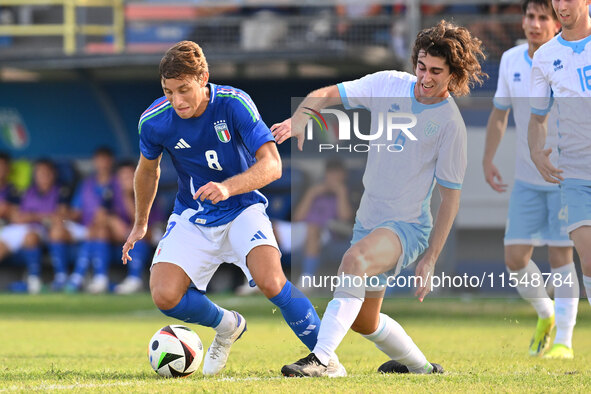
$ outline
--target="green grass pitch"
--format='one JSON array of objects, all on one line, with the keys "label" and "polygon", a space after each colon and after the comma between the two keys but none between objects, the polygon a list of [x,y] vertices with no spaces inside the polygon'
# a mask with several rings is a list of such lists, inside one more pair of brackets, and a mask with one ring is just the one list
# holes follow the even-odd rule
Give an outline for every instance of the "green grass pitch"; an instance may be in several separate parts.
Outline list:
[{"label": "green grass pitch", "polygon": [[[240,311],[248,320],[248,332],[235,344],[226,369],[221,376],[204,378],[200,372],[184,379],[162,379],[153,372],[147,360],[148,340],[159,327],[178,322],[163,315],[154,307],[148,294],[134,296],[44,295],[38,296],[0,295],[0,392],[62,391],[95,392],[315,392],[424,392],[479,392],[484,391],[525,392],[591,392],[591,309],[586,299],[581,299],[574,337],[575,360],[558,361],[527,357],[527,349],[535,324],[534,311],[524,302],[513,300],[471,300],[427,298],[422,304],[415,299],[387,299],[382,310],[398,320],[431,361],[441,363],[446,370],[446,374],[434,376],[384,376],[374,371],[387,358],[369,342],[351,331],[338,349],[338,353],[349,374],[345,379],[288,379],[280,376],[281,365],[295,361],[308,353],[284,323],[279,311],[263,297],[241,297],[217,296],[213,299],[224,307]],[[208,348],[213,336],[213,330],[201,327],[193,327]],[[328,300],[317,299],[313,301],[321,314]]]}]

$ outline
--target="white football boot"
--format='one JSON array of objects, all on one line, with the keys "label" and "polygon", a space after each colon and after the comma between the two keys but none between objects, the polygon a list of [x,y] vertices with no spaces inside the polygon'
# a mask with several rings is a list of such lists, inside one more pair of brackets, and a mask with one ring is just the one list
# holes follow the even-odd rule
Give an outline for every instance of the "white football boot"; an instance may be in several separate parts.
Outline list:
[{"label": "white football boot", "polygon": [[240,338],[245,331],[247,331],[246,320],[238,313],[234,311],[230,312],[234,314],[236,321],[235,328],[229,332],[221,334],[217,333],[205,356],[203,366],[203,375],[213,375],[219,373],[225,366],[230,353],[231,345]]},{"label": "white football boot", "polygon": [[88,285],[86,291],[87,289],[88,293],[95,294],[106,293],[108,290],[109,281],[107,276],[105,275],[95,275],[92,280]]},{"label": "white football boot", "polygon": [[35,275],[29,275],[27,278],[27,290],[29,294],[38,294],[41,292],[42,284],[40,277]]},{"label": "white football boot", "polygon": [[142,279],[134,276],[127,276],[123,281],[114,288],[114,292],[117,294],[127,294],[138,293],[143,291],[143,283]]},{"label": "white football boot", "polygon": [[339,361],[336,355],[330,359],[327,366],[321,363],[314,353],[310,353],[307,357],[303,358],[292,364],[284,365],[280,372],[287,377],[327,377],[334,378],[347,376],[347,373],[344,367]]},{"label": "white football boot", "polygon": [[329,360],[326,371],[326,376],[330,377],[331,378],[346,377],[347,376],[347,372],[345,368],[339,361],[337,357],[335,356]]}]

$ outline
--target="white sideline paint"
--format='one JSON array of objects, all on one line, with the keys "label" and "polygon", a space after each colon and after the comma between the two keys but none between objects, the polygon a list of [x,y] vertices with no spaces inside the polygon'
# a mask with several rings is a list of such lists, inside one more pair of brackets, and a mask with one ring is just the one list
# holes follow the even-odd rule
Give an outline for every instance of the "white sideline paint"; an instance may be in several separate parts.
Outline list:
[{"label": "white sideline paint", "polygon": [[[179,381],[175,379],[165,379],[167,380],[155,381],[125,382],[97,383],[86,383],[66,385],[51,384],[47,385],[42,385],[23,387],[14,385],[9,387],[0,389],[0,392],[6,392],[21,391],[24,389],[28,391],[62,390],[82,389],[87,388],[91,389],[96,388],[121,387],[128,386],[135,386],[152,385],[157,384],[162,385]],[[223,377],[211,379],[205,378],[202,381],[211,382],[235,382],[258,381],[270,381],[284,379],[283,375],[274,377],[248,377],[244,378],[230,377]],[[190,380],[184,379],[183,382],[197,382],[197,380]]]}]

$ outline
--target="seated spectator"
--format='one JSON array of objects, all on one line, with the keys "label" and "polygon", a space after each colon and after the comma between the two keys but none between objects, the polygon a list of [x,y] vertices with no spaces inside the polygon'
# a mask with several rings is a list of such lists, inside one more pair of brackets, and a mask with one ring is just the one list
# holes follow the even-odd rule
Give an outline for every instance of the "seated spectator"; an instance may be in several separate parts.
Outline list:
[{"label": "seated spectator", "polygon": [[[126,240],[133,226],[135,214],[134,191],[134,179],[135,163],[128,161],[120,163],[116,174],[118,182],[121,188],[121,193],[125,210],[125,215],[119,215],[111,213],[109,216],[109,225],[114,241],[118,244],[123,244]],[[152,237],[151,228],[157,209],[152,209],[149,221],[148,231],[145,237],[141,240],[136,242],[135,246],[130,252],[131,260],[127,263],[128,272],[127,276],[122,283],[118,284],[114,289],[115,293],[122,294],[129,294],[139,292],[143,290],[143,281],[142,277],[145,266],[150,254],[150,246],[149,241]]]},{"label": "seated spectator", "polygon": [[79,248],[74,270],[68,282],[66,291],[71,292],[79,291],[82,287],[87,270],[92,265],[94,277],[86,288],[89,293],[102,293],[107,291],[109,284],[108,273],[111,256],[111,243],[114,239],[109,226],[109,218],[111,213],[124,217],[127,212],[119,183],[113,174],[114,158],[112,151],[108,148],[103,147],[96,150],[93,157],[94,173],[82,181],[75,193],[71,205],[71,217],[72,221],[68,226],[73,240],[82,242]]},{"label": "seated spectator", "polygon": [[293,217],[293,222],[305,222],[307,228],[304,249],[304,258],[301,272],[301,276],[314,276],[318,268],[320,251],[323,244],[323,237],[325,242],[336,234],[328,230],[332,222],[349,222],[352,217],[352,210],[349,199],[349,195],[346,184],[346,170],[343,163],[339,160],[334,159],[327,162],[325,169],[324,180],[308,189],[297,207]]},{"label": "seated spectator", "polygon": [[8,180],[11,168],[11,159],[9,155],[3,152],[0,152],[0,225],[4,225],[8,223],[12,214],[18,203],[18,195],[13,185]]},{"label": "seated spectator", "polygon": [[[34,164],[34,183],[23,195],[17,209],[12,212],[11,219],[12,223],[4,227],[0,232],[0,260],[12,253],[21,251],[27,268],[27,289],[30,294],[40,293],[42,285],[41,278],[41,249],[42,243],[50,240],[50,252],[53,256],[55,252],[53,245],[62,241],[57,234],[51,231],[55,224],[62,222],[66,206],[66,202],[64,194],[56,183],[56,172],[53,163],[46,159],[40,159]],[[56,280],[59,273],[56,271]]]}]

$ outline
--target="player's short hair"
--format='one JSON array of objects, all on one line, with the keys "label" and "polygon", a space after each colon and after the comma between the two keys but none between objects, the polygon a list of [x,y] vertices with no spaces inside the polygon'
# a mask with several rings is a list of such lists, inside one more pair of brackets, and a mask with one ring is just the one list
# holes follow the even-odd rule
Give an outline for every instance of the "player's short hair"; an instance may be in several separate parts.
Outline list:
[{"label": "player's short hair", "polygon": [[208,64],[202,49],[198,44],[192,41],[181,41],[169,49],[163,57],[160,63],[159,70],[161,79],[181,79],[185,77],[193,77],[200,80],[204,73],[208,72]]},{"label": "player's short hair", "polygon": [[345,165],[343,161],[337,158],[331,158],[326,162],[325,167],[325,171],[337,170],[340,171],[346,171],[346,169]]},{"label": "player's short hair", "polygon": [[48,168],[52,173],[56,174],[56,168],[55,164],[51,159],[44,157],[38,159],[34,162],[34,166],[36,167],[40,166],[44,166]]},{"label": "player's short hair", "polygon": [[116,167],[117,169],[118,170],[122,168],[126,168],[127,167],[131,168],[135,170],[136,166],[136,162],[132,159],[128,158],[124,158],[118,162]]},{"label": "player's short hair", "polygon": [[2,161],[6,163],[6,164],[10,164],[11,162],[11,156],[6,152],[0,152],[0,161]]},{"label": "player's short hair", "polygon": [[111,158],[115,157],[114,156],[113,150],[110,147],[106,146],[101,146],[94,150],[93,157],[100,156],[107,156]]},{"label": "player's short hair", "polygon": [[429,55],[444,58],[450,69],[452,76],[448,89],[452,93],[457,96],[467,95],[472,87],[476,84],[482,85],[483,79],[489,76],[482,71],[480,63],[486,58],[482,48],[482,41],[472,35],[466,28],[457,26],[442,19],[437,25],[419,32],[415,41],[412,53],[413,70],[416,70],[419,52],[424,49]]},{"label": "player's short hair", "polygon": [[543,8],[549,9],[551,12],[552,17],[554,20],[558,20],[558,18],[552,5],[552,0],[523,0],[521,6],[523,15],[527,14],[527,9],[530,3],[533,4],[537,5]]}]

